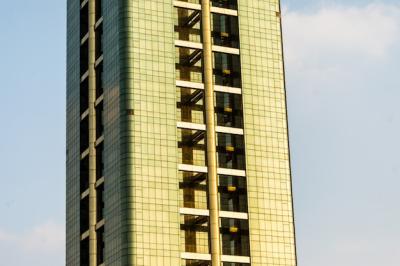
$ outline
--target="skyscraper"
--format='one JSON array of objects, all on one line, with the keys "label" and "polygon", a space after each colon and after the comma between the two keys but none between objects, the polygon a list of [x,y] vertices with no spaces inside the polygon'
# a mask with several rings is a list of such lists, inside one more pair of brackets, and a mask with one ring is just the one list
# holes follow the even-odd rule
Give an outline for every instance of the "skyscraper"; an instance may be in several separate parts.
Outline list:
[{"label": "skyscraper", "polygon": [[67,93],[67,266],[162,265],[185,265],[240,266],[244,265],[295,266],[296,262],[286,108],[280,10],[280,0],[68,0]]}]

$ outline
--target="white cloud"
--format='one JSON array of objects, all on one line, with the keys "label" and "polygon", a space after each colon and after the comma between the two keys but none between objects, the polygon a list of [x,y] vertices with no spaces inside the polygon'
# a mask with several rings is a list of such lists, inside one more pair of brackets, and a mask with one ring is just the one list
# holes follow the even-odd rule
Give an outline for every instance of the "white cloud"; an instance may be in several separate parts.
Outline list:
[{"label": "white cloud", "polygon": [[355,56],[378,58],[386,56],[390,48],[392,48],[399,39],[400,33],[400,5],[388,5],[375,3],[360,7],[338,6],[331,6],[323,7],[311,13],[303,13],[299,11],[293,11],[285,8],[284,15],[285,49],[287,63],[301,67],[310,62],[315,62],[321,60],[323,56],[329,55],[343,57],[350,55]]},{"label": "white cloud", "polygon": [[65,236],[65,231],[64,226],[59,225],[52,222],[49,222],[42,225],[36,227],[30,232],[26,235],[22,246],[26,250],[32,252],[53,252],[61,250],[64,248]]},{"label": "white cloud", "polygon": [[40,225],[36,226],[25,232],[11,232],[0,229],[0,256],[4,263],[10,263],[6,265],[25,265],[29,262],[33,265],[62,265],[63,261],[65,241],[65,226],[49,221]]}]

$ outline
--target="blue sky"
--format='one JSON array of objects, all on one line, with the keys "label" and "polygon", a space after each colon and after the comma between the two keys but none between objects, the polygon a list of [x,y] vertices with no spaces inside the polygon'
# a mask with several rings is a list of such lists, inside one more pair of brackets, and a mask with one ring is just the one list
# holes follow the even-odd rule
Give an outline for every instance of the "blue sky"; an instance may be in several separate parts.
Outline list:
[{"label": "blue sky", "polygon": [[399,156],[400,110],[398,103],[400,98],[398,72],[400,64],[400,5],[390,1],[369,2],[337,1],[309,2],[306,8],[297,6],[301,1],[296,1],[297,5],[287,3],[284,16],[284,30],[289,114],[298,248],[299,265],[352,266],[400,265],[400,250],[398,245],[400,217],[398,203],[400,198],[398,193],[400,168]]},{"label": "blue sky", "polygon": [[[400,165],[398,153],[400,149],[400,95],[398,74],[400,65],[400,4],[396,1],[344,0],[340,1],[300,0],[282,0],[289,114],[299,265],[308,266],[374,266],[379,265],[398,266],[400,262],[400,248],[398,244],[400,217],[399,207]],[[2,85],[0,92],[0,167],[0,256],[7,265],[19,265],[64,266],[65,125],[65,1],[44,0],[6,1],[0,10],[0,78]]]}]

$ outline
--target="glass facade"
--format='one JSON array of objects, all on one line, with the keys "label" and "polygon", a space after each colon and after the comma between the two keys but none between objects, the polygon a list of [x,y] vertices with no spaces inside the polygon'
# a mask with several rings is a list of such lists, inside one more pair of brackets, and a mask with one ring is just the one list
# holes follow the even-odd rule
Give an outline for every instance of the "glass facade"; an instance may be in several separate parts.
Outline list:
[{"label": "glass facade", "polygon": [[280,11],[279,1],[239,1],[240,13],[247,16],[240,16],[240,28],[243,88],[246,151],[249,209],[249,219],[252,259],[252,265],[295,265],[296,261],[295,252],[295,242],[291,186],[286,105]]},{"label": "glass facade", "polygon": [[296,266],[296,259],[288,140],[280,11],[279,0],[120,0],[68,0],[67,101],[67,265],[75,266],[120,265],[210,265],[215,266],[262,265]]}]

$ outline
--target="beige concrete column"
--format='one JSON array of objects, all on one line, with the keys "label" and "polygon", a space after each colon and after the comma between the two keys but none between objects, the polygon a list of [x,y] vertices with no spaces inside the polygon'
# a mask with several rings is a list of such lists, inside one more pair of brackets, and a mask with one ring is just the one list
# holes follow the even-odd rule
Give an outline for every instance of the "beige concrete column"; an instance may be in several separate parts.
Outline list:
[{"label": "beige concrete column", "polygon": [[216,139],[215,121],[214,100],[213,73],[213,59],[211,33],[211,23],[210,0],[202,0],[202,28],[203,50],[203,63],[204,75],[205,97],[205,108],[207,135],[207,156],[208,178],[208,191],[210,218],[209,226],[210,228],[212,266],[221,266],[221,257],[219,221],[218,186],[217,174]]},{"label": "beige concrete column", "polygon": [[89,250],[90,266],[97,266],[97,247],[96,224],[97,220],[96,211],[97,204],[96,199],[96,190],[95,186],[96,180],[96,149],[95,145],[96,139],[96,114],[95,110],[96,92],[95,52],[95,9],[95,0],[89,0],[89,50]]}]

